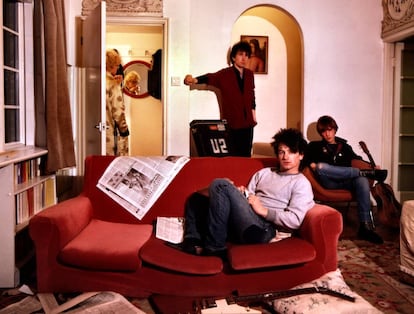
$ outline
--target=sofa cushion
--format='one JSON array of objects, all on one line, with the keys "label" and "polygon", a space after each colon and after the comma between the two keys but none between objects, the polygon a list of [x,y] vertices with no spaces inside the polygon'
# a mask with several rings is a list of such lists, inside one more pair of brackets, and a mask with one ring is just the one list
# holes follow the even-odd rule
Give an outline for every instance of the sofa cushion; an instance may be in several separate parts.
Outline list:
[{"label": "sofa cushion", "polygon": [[276,242],[265,244],[239,245],[232,245],[229,249],[228,258],[233,269],[238,270],[246,270],[270,267],[285,266],[301,264],[314,260],[316,256],[316,252],[314,246],[302,239],[295,237],[292,237]]},{"label": "sofa cushion", "polygon": [[116,223],[93,219],[80,233],[77,237],[72,240],[63,248],[59,254],[59,258],[61,262],[72,266],[96,270],[119,271],[134,271],[141,266],[141,261],[138,253],[143,244],[150,238],[152,231],[152,225],[136,224],[130,224]]},{"label": "sofa cushion", "polygon": [[211,256],[198,256],[189,254],[168,246],[165,241],[152,237],[144,246],[140,251],[140,257],[144,262],[166,269],[187,274],[204,275],[214,275],[220,273],[223,268],[223,264],[220,258]]}]

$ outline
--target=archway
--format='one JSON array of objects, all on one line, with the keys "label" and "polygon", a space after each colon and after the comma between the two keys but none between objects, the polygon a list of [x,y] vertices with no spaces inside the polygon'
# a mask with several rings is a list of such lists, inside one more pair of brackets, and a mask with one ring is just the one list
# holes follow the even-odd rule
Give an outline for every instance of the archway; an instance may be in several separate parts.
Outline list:
[{"label": "archway", "polygon": [[[296,20],[286,11],[276,6],[270,5],[260,5],[247,9],[239,17],[252,16],[264,19],[273,25],[281,34],[285,42],[286,50],[286,107],[286,126],[303,129],[303,47],[302,32]],[[269,49],[269,58],[272,58],[272,51]],[[273,71],[270,67],[267,71]]]}]

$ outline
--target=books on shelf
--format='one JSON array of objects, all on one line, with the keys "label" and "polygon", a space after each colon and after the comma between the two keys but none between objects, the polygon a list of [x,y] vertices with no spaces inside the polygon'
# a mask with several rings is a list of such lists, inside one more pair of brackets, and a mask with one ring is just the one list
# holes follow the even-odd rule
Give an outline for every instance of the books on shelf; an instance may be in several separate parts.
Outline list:
[{"label": "books on shelf", "polygon": [[43,209],[52,205],[56,203],[55,180],[53,176],[51,177],[45,178],[45,180],[15,195],[16,224],[17,225],[26,222],[29,218],[37,213]]},{"label": "books on shelf", "polygon": [[14,164],[14,180],[15,184],[20,184],[28,181],[36,177],[41,175],[40,169],[41,157],[31,159],[19,162]]},{"label": "books on shelf", "polygon": [[34,255],[34,251],[30,244],[26,243],[29,234],[21,231],[26,228],[31,217],[47,207],[56,203],[55,174],[45,175],[42,170],[43,159],[48,153],[47,149],[31,146],[24,146],[5,152],[0,152],[0,202],[1,206],[0,217],[2,224],[0,231],[0,246],[1,250],[0,259],[0,288],[16,287],[20,281],[20,270],[31,260]]},{"label": "books on shelf", "polygon": [[56,203],[55,175],[43,175],[41,168],[42,156],[33,156],[35,157],[17,161],[13,163],[13,172],[15,207],[15,222],[16,226],[26,223],[31,217],[39,212],[43,209]]}]

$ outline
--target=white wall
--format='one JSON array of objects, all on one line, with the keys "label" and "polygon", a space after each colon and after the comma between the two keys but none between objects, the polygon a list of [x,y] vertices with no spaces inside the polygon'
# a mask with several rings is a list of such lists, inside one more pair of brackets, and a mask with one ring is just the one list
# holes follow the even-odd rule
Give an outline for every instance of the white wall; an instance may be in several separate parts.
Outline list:
[{"label": "white wall", "polygon": [[256,115],[259,122],[254,131],[254,142],[268,142],[272,141],[272,136],[281,128],[286,127],[287,115],[287,57],[286,44],[282,35],[279,30],[266,20],[257,17],[249,16],[241,16],[234,24],[232,35],[232,44],[240,40],[240,35],[268,36],[269,51],[267,60],[268,62],[268,74],[255,74]]},{"label": "white wall", "polygon": [[[306,127],[321,115],[330,114],[336,118],[340,128],[338,135],[347,138],[358,154],[363,152],[356,147],[359,140],[364,140],[368,145],[377,162],[380,163],[382,114],[382,92],[383,44],[380,36],[381,30],[382,11],[381,2],[377,0],[316,0],[308,1],[270,0],[265,3],[278,6],[293,16],[301,27],[303,34],[304,56],[304,120],[303,130],[306,135]],[[169,18],[168,77],[177,76],[182,80],[187,73],[200,74],[226,67],[226,53],[233,40],[233,27],[242,12],[251,7],[264,2],[253,0],[164,0],[164,17]],[[193,119],[205,115],[207,119],[217,114],[217,103],[213,92],[189,91],[188,86],[169,86],[167,100],[167,154],[188,154],[189,122]],[[274,97],[274,89],[267,86],[272,77],[264,77],[255,79],[259,92],[258,106],[265,104]],[[270,139],[276,129],[266,119],[267,115],[260,113],[259,124],[264,123],[266,127],[258,128],[255,137],[265,141],[267,128]],[[79,6],[71,4],[73,17],[81,13],[76,11]]]}]

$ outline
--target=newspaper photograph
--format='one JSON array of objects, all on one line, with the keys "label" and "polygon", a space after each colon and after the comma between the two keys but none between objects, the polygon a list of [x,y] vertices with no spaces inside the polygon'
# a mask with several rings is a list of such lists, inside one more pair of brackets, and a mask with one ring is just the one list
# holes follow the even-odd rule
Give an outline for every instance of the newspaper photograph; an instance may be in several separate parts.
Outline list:
[{"label": "newspaper photograph", "polygon": [[135,157],[124,156],[115,158],[107,168],[96,186],[117,202],[138,219],[142,219],[161,194],[176,175],[189,160],[189,158],[184,156],[157,156],[145,157],[143,156]]}]

